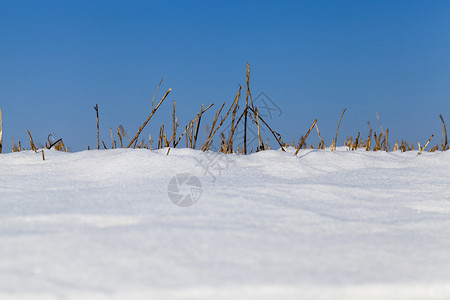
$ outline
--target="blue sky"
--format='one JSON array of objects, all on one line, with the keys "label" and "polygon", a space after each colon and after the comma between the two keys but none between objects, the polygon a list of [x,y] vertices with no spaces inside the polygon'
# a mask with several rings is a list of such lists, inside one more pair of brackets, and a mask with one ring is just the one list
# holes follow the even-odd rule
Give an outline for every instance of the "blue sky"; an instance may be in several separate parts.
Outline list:
[{"label": "blue sky", "polygon": [[[375,112],[379,113],[384,128],[389,128],[391,140],[404,138],[411,142],[423,144],[432,133],[438,136],[433,142],[437,143],[441,133],[440,113],[450,122],[450,1],[256,1],[252,2],[204,1],[1,1],[0,6],[0,106],[3,112],[4,150],[10,152],[12,138],[28,146],[27,128],[31,131],[36,142],[44,144],[49,133],[62,138],[72,151],[83,150],[96,145],[96,123],[94,105],[99,103],[101,136],[110,145],[109,130],[122,124],[129,133],[134,134],[150,112],[151,100],[160,79],[164,79],[157,101],[168,88],[173,88],[170,96],[149,124],[144,136],[156,135],[162,122],[170,128],[172,101],[177,101],[177,115],[182,128],[194,116],[202,104],[216,103],[209,116],[225,101],[230,104],[234,98],[240,84],[245,85],[245,62],[251,64],[251,86],[253,97],[264,91],[283,112],[269,120],[285,141],[298,140],[307,130],[315,117],[326,143],[331,143],[342,109],[349,107],[341,124],[340,145],[346,136],[368,133],[367,120],[379,132]],[[317,144],[315,133],[309,141]]]}]

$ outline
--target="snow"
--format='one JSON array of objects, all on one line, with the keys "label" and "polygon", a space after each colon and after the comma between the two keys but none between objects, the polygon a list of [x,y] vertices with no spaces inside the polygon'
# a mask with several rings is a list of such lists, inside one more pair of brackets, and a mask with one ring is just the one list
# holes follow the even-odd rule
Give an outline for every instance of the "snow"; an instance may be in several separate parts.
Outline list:
[{"label": "snow", "polygon": [[[0,299],[450,299],[450,152],[418,153],[348,151],[342,147],[333,153],[328,150],[301,150],[296,158],[291,151],[272,150],[248,155],[224,155],[184,149],[164,149],[155,151],[122,149],[68,153],[46,150],[44,162],[41,153],[25,152],[0,155]],[[169,199],[168,184],[178,174],[194,175],[201,183],[200,190],[182,188],[181,193],[191,191],[195,203],[188,207],[177,206]]]}]

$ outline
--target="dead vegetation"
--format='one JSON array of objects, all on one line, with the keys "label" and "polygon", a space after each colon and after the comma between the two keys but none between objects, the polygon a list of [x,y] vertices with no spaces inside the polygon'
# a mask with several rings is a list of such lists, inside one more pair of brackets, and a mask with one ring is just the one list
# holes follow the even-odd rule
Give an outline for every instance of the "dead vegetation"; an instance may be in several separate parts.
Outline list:
[{"label": "dead vegetation", "polygon": [[[339,129],[347,108],[343,110],[338,123],[335,136],[327,148],[320,132],[316,118],[304,136],[300,137],[298,145],[292,140],[291,144],[283,142],[279,133],[273,130],[262,116],[258,107],[254,105],[250,90],[250,66],[246,64],[246,88],[245,103],[240,105],[242,86],[240,86],[231,104],[226,113],[222,113],[226,103],[222,104],[215,114],[210,125],[206,125],[207,131],[201,144],[199,134],[203,117],[208,110],[215,104],[213,103],[206,107],[202,104],[199,111],[185,126],[181,134],[177,136],[180,127],[176,113],[176,101],[173,102],[171,129],[167,134],[165,130],[165,125],[161,123],[157,143],[152,138],[148,133],[148,140],[143,139],[139,141],[141,133],[171,92],[170,87],[155,107],[154,102],[162,83],[162,78],[151,101],[151,111],[148,117],[138,129],[131,140],[123,126],[119,125],[116,129],[110,128],[111,145],[109,149],[124,148],[133,148],[158,149],[167,148],[167,154],[171,153],[169,149],[178,147],[180,142],[184,137],[186,148],[197,149],[204,151],[216,151],[227,154],[236,153],[244,154],[262,151],[270,149],[268,137],[264,142],[263,134],[271,132],[269,136],[275,140],[283,151],[289,147],[295,148],[295,156],[302,149],[329,149],[334,152],[337,148]],[[348,151],[364,150],[369,151],[416,151],[413,143],[408,143],[404,140],[396,141],[393,146],[389,146],[389,129],[384,130],[377,112],[376,115],[380,128],[380,132],[373,131],[369,123],[369,132],[366,139],[358,130],[355,140],[351,135],[343,142]],[[441,143],[429,148],[429,152],[448,150],[447,132],[444,118],[439,114],[442,125]],[[40,148],[68,152],[62,138],[56,139],[50,134],[44,147]],[[30,142],[30,149],[23,148],[20,140],[17,147],[13,139],[12,152],[31,150],[38,152],[30,131],[27,130]],[[99,107],[97,103],[94,107],[97,121],[97,149],[103,148],[108,149],[106,143],[100,139]],[[306,141],[312,132],[315,127],[319,141],[318,146],[308,145]],[[426,150],[434,135],[431,136],[423,147],[418,141],[418,156]],[[0,108],[0,154],[2,151],[2,117]],[[254,132],[253,144],[249,139],[249,132]],[[44,151],[42,149],[42,157],[45,161]],[[243,132],[243,136],[239,136],[237,132]],[[219,142],[219,146],[215,146],[214,141]],[[248,148],[251,144],[254,148]],[[88,150],[92,149],[88,145]]]}]

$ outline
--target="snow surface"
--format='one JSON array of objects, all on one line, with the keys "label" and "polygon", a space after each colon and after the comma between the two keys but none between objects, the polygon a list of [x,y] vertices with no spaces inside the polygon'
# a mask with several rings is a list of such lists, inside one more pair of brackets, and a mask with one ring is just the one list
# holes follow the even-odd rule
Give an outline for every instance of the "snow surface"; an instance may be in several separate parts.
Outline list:
[{"label": "snow surface", "polygon": [[[46,150],[44,162],[41,153],[25,152],[0,155],[0,299],[450,299],[450,152],[422,153],[349,152],[343,147],[334,152],[323,150],[301,150],[298,156],[273,150],[249,155],[221,155],[185,149],[165,149],[156,151],[123,149],[66,153]],[[178,207],[168,199],[168,183],[179,173],[191,173],[201,181],[202,189],[198,202],[189,207]]]}]

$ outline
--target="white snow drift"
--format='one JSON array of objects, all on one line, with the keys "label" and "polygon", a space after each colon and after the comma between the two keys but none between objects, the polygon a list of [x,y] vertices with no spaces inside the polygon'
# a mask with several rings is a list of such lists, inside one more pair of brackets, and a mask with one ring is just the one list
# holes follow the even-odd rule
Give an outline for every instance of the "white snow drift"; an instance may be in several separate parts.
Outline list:
[{"label": "white snow drift", "polygon": [[[44,162],[41,153],[25,152],[0,155],[0,299],[450,299],[450,152],[424,153],[347,152],[344,147],[335,152],[320,150],[302,150],[296,158],[292,152],[267,151],[249,155],[221,155],[185,149],[158,150],[117,150],[64,153],[46,150]],[[193,205],[185,208],[175,205],[168,196],[168,184],[174,177],[180,188],[171,194],[191,197]],[[182,178],[197,178],[201,186],[189,186],[190,181],[183,182]]]}]

